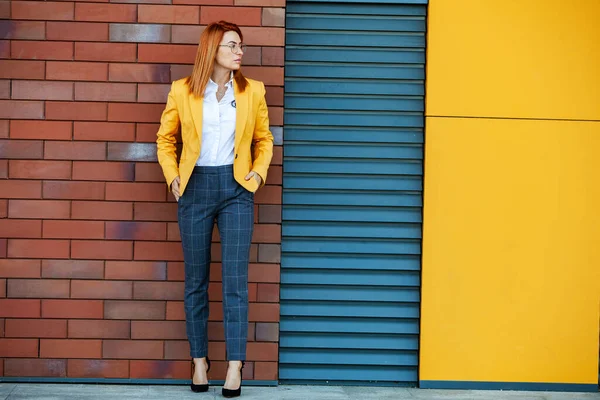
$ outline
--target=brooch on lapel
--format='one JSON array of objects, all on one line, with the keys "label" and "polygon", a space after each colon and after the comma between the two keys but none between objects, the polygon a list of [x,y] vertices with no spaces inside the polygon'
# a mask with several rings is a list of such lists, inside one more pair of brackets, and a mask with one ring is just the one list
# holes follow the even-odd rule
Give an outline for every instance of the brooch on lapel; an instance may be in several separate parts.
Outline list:
[{"label": "brooch on lapel", "polygon": [[234,99],[231,103],[231,106],[234,108],[236,108],[236,102]]}]

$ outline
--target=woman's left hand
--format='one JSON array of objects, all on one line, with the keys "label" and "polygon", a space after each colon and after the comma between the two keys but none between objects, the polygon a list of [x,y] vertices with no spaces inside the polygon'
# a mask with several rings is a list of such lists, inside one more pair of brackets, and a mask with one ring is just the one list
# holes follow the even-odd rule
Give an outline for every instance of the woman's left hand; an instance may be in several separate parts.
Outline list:
[{"label": "woman's left hand", "polygon": [[262,184],[262,179],[259,174],[253,171],[250,171],[248,175],[245,178],[246,181],[250,180],[253,176],[256,180],[259,186]]}]

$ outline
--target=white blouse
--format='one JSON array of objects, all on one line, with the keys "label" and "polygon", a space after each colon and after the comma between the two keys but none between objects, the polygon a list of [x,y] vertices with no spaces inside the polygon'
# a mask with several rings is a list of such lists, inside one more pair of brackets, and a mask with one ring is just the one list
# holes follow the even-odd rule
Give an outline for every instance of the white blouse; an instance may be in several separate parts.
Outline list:
[{"label": "white blouse", "polygon": [[216,94],[218,85],[210,79],[205,90],[203,102],[203,117],[201,153],[196,163],[199,166],[216,166],[233,164],[234,160],[234,148],[236,117],[235,99],[233,85],[233,73],[232,77],[226,85],[226,92],[221,101],[217,101]]}]

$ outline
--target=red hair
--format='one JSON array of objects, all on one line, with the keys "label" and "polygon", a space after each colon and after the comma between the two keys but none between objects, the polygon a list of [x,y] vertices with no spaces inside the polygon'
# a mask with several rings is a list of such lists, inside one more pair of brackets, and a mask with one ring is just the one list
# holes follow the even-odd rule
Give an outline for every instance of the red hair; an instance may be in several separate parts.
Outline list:
[{"label": "red hair", "polygon": [[[229,31],[235,31],[243,42],[243,36],[239,27],[235,24],[224,21],[219,21],[208,25],[202,33],[200,37],[200,41],[192,73],[186,80],[186,83],[193,94],[197,97],[203,97],[206,86],[213,71],[216,57],[219,45],[225,33]],[[234,79],[241,93],[246,89],[247,81],[239,69],[234,72]]]}]

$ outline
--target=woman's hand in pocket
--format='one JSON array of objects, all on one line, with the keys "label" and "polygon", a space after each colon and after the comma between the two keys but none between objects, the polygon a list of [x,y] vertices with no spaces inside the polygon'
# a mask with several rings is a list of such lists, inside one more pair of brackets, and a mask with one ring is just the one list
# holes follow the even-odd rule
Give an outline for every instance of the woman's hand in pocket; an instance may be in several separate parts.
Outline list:
[{"label": "woman's hand in pocket", "polygon": [[250,171],[248,175],[245,178],[246,181],[248,181],[253,178],[257,181],[259,187],[260,187],[262,183],[262,179],[259,174],[253,171]]},{"label": "woman's hand in pocket", "polygon": [[177,202],[178,200],[179,202],[180,194],[180,178],[178,175],[173,181],[171,184],[171,191]]}]

